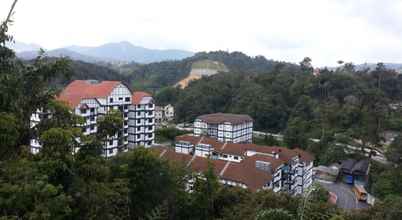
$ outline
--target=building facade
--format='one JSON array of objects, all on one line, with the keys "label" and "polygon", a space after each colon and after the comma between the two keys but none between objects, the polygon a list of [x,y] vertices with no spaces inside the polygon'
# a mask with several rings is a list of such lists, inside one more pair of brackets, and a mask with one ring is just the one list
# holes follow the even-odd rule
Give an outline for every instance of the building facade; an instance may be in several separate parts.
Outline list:
[{"label": "building facade", "polygon": [[154,144],[154,140],[155,136],[154,134],[155,130],[155,105],[152,97],[150,94],[143,92],[134,92],[133,97],[133,104],[129,106],[129,124],[128,129],[129,135],[129,139],[128,141],[130,146],[143,146],[148,147]]},{"label": "building facade", "polygon": [[155,109],[155,122],[159,125],[166,122],[170,122],[170,121],[174,120],[174,107],[170,104],[169,104],[165,106],[156,106]]},{"label": "building facade", "polygon": [[242,143],[252,143],[253,124],[253,120],[250,116],[246,115],[233,114],[219,113],[214,114],[209,114],[200,116],[195,119],[194,124],[194,135],[199,136],[208,136],[216,139],[221,142]]},{"label": "building facade", "polygon": [[160,157],[178,162],[182,162],[184,166],[191,168],[195,173],[201,173],[208,168],[208,163],[212,163],[215,173],[219,178],[220,182],[225,185],[242,187],[255,191],[270,189],[276,192],[286,192],[292,195],[300,194],[306,191],[312,184],[312,178],[313,156],[303,150],[280,147],[259,146],[254,144],[230,143],[225,143],[219,142],[212,138],[202,136],[188,135],[177,136],[174,150],[170,148],[159,147],[153,148],[158,152]]},{"label": "building facade", "polygon": [[[104,148],[103,155],[106,157],[115,156],[118,152],[128,150],[128,148],[134,146],[129,144],[129,123],[130,125],[129,115],[132,111],[137,109],[137,105],[133,95],[126,85],[118,81],[104,81],[100,82],[95,80],[75,80],[65,87],[56,99],[68,105],[74,114],[80,116],[84,119],[84,123],[77,126],[82,128],[83,135],[91,135],[97,133],[97,122],[99,118],[103,116],[109,111],[113,109],[121,112],[123,116],[123,122],[121,130],[114,135],[108,137],[104,144]],[[40,140],[38,139],[31,139],[31,149],[32,153],[38,153],[41,147]],[[31,128],[38,124],[43,114],[39,111],[31,117]],[[146,123],[137,124],[142,130]],[[153,115],[153,111],[151,107],[151,114],[148,114],[148,118]],[[153,99],[149,95],[149,99]]]}]

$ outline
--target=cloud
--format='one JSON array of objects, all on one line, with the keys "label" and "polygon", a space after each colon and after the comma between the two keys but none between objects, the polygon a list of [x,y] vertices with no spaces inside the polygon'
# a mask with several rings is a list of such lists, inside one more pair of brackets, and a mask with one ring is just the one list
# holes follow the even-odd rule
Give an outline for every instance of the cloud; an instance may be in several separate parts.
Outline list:
[{"label": "cloud", "polygon": [[[307,1],[277,0],[200,0],[113,0],[40,0],[30,1],[18,1],[14,27],[10,28],[17,40],[29,43],[37,43],[49,49],[73,44],[94,46],[108,42],[126,40],[141,46],[164,49],[169,48],[186,49],[194,51],[227,50],[232,51],[239,50],[251,55],[264,55],[268,58],[293,62],[298,62],[306,56],[312,57],[314,65],[334,65],[340,59],[357,63],[366,62],[402,62],[402,1],[396,0],[311,0]],[[1,0],[0,5],[0,16],[4,15],[13,0]]]}]

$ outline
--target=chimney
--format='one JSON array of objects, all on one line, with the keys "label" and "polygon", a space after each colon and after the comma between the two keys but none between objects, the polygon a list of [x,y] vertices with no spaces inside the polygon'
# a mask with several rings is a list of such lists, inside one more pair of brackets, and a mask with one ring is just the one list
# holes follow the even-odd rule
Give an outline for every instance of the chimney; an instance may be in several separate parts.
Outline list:
[{"label": "chimney", "polygon": [[279,153],[275,152],[277,151],[272,151],[272,154],[275,159],[279,159]]}]

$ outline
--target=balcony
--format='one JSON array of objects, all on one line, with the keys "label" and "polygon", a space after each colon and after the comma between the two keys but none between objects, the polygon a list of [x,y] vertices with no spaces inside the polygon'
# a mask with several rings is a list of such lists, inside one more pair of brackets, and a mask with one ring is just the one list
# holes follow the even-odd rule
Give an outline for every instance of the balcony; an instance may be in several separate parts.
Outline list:
[{"label": "balcony", "polygon": [[154,118],[155,116],[153,113],[151,114],[145,114],[145,118]]},{"label": "balcony", "polygon": [[143,113],[137,113],[136,116],[136,118],[144,118],[145,116],[145,114]]},{"label": "balcony", "polygon": [[145,132],[148,133],[153,133],[154,132],[154,128],[150,129],[146,129]]}]

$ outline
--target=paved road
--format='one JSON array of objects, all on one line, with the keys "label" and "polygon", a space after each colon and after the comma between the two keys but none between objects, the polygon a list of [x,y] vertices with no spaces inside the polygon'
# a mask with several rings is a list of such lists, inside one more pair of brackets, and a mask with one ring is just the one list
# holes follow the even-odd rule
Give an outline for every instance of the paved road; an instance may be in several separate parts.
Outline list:
[{"label": "paved road", "polygon": [[352,209],[358,209],[367,208],[369,205],[366,203],[358,201],[357,200],[352,190],[352,186],[348,185],[344,183],[333,183],[319,182],[317,181],[320,185],[327,189],[327,190],[336,194],[338,198],[337,203],[337,205],[339,208],[351,210]]}]

